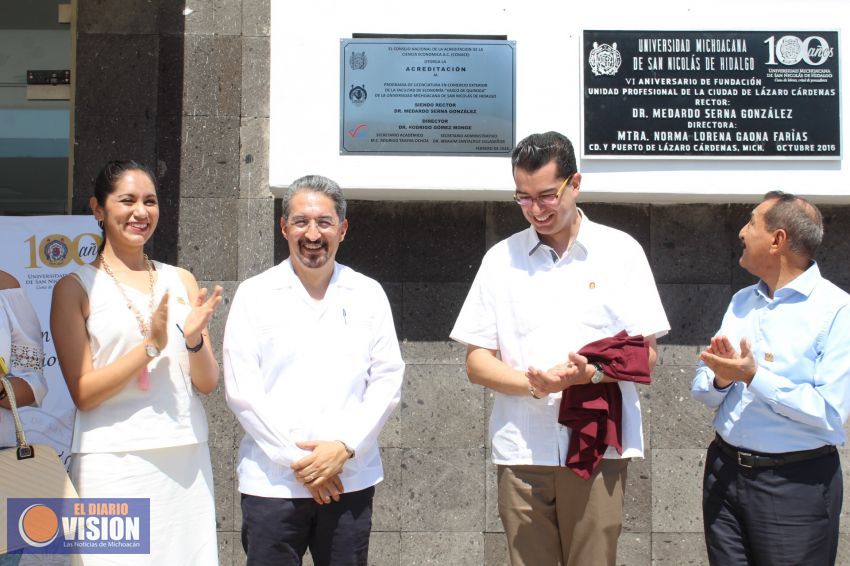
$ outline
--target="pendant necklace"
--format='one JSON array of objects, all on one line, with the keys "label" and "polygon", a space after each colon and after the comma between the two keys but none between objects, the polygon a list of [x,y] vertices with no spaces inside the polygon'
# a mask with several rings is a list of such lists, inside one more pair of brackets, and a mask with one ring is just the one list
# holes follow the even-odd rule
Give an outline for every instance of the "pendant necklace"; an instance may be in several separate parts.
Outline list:
[{"label": "pendant necklace", "polygon": [[[152,264],[145,253],[143,255],[148,274],[149,284],[149,316],[147,322],[128,296],[123,286],[112,271],[103,254],[98,255],[103,269],[111,278],[121,293],[126,302],[128,307],[134,315],[137,321],[139,330],[144,341],[149,335],[150,331],[150,326],[149,322],[152,318],[153,314],[154,294],[154,282]],[[141,370],[138,377],[138,387],[142,390],[149,390],[149,372],[147,364]]]}]

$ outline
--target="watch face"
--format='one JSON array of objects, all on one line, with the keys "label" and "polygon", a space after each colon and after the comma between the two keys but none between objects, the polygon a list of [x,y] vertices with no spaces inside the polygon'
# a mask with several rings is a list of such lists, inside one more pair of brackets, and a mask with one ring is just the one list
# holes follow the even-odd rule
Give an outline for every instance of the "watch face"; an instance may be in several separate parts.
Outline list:
[{"label": "watch face", "polygon": [[146,354],[150,357],[157,357],[160,353],[159,349],[158,349],[153,345],[150,344],[146,346],[145,351],[146,349]]},{"label": "watch face", "polygon": [[591,379],[591,383],[597,384],[601,382],[603,378],[604,374],[602,370],[598,367],[597,367],[595,372]]}]

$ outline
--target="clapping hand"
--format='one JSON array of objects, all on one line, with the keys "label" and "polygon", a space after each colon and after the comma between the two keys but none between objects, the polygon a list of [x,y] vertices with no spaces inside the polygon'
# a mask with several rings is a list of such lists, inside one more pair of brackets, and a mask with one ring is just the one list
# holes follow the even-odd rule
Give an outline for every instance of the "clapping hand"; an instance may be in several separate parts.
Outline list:
[{"label": "clapping hand", "polygon": [[150,340],[157,349],[162,350],[165,348],[168,339],[167,334],[168,308],[169,292],[166,291],[157,307],[153,313],[151,318],[150,331]]},{"label": "clapping hand", "polygon": [[751,382],[758,368],[753,355],[750,342],[747,338],[742,338],[740,342],[740,353],[736,351],[726,336],[716,336],[711,339],[711,344],[700,354],[700,358],[715,374],[715,385],[719,388],[723,388],[735,381],[741,381],[747,384]]},{"label": "clapping hand", "polygon": [[201,288],[196,297],[193,306],[184,323],[183,330],[185,340],[188,345],[193,346],[201,342],[201,334],[208,325],[211,318],[214,312],[222,300],[222,286],[216,286],[209,297],[207,288]]}]

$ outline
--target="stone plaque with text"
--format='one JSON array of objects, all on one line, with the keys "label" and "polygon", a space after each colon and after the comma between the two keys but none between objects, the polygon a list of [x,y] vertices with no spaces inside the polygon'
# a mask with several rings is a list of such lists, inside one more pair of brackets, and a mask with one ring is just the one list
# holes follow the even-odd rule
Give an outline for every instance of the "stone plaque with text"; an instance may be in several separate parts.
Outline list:
[{"label": "stone plaque with text", "polygon": [[840,159],[839,37],[837,31],[621,31],[587,30],[583,31],[583,121],[582,154],[585,158]]},{"label": "stone plaque with text", "polygon": [[340,154],[509,155],[515,140],[515,42],[503,40],[488,40],[355,38],[341,40]]}]

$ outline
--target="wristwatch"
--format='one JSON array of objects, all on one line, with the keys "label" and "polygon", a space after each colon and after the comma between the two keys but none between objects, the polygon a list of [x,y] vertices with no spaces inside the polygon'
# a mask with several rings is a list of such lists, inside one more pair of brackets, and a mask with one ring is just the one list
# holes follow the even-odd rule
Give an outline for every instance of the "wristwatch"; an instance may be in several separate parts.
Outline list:
[{"label": "wristwatch", "polygon": [[147,343],[145,346],[145,352],[147,356],[151,358],[155,358],[159,356],[161,352],[155,345],[151,343]]},{"label": "wristwatch", "polygon": [[604,373],[600,364],[596,363],[591,363],[596,369],[594,373],[591,378],[591,384],[597,384],[601,383],[604,377]]},{"label": "wristwatch", "polygon": [[348,458],[351,459],[355,457],[355,450],[351,448],[344,442],[340,441],[344,447],[344,448],[348,454]]}]

